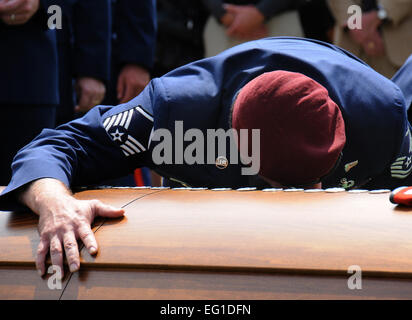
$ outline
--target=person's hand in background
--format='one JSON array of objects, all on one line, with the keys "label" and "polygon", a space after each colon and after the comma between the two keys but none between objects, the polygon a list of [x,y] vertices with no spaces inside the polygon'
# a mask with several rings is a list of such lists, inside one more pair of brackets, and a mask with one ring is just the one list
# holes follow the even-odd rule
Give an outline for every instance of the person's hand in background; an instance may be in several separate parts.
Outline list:
[{"label": "person's hand in background", "polygon": [[376,57],[384,55],[385,51],[384,43],[383,38],[380,32],[379,27],[382,22],[379,18],[376,10],[367,12],[362,15],[362,29],[350,29],[349,34],[353,41],[362,46],[363,49],[367,55],[372,57]]},{"label": "person's hand in background", "polygon": [[5,24],[12,25],[19,25],[24,24],[29,21],[32,16],[36,13],[39,8],[39,0],[4,0],[0,2],[0,18]]},{"label": "person's hand in background", "polygon": [[[239,5],[225,4],[224,7],[227,13],[222,17],[222,22],[226,27],[226,31],[228,36],[233,37],[244,40],[249,40],[261,38],[266,37],[268,34],[267,28],[264,24],[264,16],[255,6],[251,5]],[[223,20],[225,16],[232,17],[231,19],[227,18],[226,19],[231,21],[230,25],[227,26]]]},{"label": "person's hand in background", "polygon": [[75,108],[75,112],[86,112],[103,101],[105,94],[106,90],[105,86],[102,81],[98,80],[94,78],[86,77],[81,77],[77,79],[75,89],[76,87],[76,91],[78,98],[78,103]]},{"label": "person's hand in background", "polygon": [[150,76],[149,72],[145,69],[137,65],[131,64],[126,64],[122,69],[118,78],[117,87],[117,97],[120,103],[124,103],[132,99],[141,93],[146,86],[150,81]]},{"label": "person's hand in background", "polygon": [[379,57],[384,55],[385,53],[385,45],[381,33],[377,30],[368,35],[365,42],[363,44],[363,49],[368,56],[373,57]]},{"label": "person's hand in background", "polygon": [[233,13],[226,11],[224,15],[221,18],[221,22],[227,29],[233,23],[235,16]]}]

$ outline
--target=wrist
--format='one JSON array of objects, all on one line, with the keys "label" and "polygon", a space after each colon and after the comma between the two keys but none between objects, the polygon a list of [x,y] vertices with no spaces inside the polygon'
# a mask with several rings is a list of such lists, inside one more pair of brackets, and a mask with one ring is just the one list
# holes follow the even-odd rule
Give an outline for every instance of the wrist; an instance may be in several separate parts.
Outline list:
[{"label": "wrist", "polygon": [[19,201],[26,205],[30,209],[37,214],[43,211],[43,207],[49,205],[49,202],[55,199],[60,201],[64,201],[72,197],[72,193],[61,181],[51,178],[44,178],[35,181],[29,184],[22,190],[18,196]]}]

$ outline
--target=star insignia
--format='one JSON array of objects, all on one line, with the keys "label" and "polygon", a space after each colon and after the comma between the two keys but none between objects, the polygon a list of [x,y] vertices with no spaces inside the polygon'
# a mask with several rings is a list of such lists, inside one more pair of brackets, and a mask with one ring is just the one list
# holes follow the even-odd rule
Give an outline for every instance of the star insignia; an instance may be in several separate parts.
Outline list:
[{"label": "star insignia", "polygon": [[124,133],[119,132],[119,129],[115,129],[117,130],[113,133],[110,134],[113,136],[113,141],[118,141],[122,142],[122,135],[123,137]]},{"label": "star insignia", "polygon": [[411,165],[412,161],[412,158],[410,157],[408,157],[406,162],[405,163],[406,168],[407,168]]}]

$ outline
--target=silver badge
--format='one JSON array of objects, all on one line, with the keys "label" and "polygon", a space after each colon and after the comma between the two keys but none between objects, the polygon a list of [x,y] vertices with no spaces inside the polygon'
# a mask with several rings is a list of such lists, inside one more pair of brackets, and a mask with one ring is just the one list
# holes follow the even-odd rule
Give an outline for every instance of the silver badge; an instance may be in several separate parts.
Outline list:
[{"label": "silver badge", "polygon": [[228,166],[228,162],[227,158],[223,156],[219,156],[216,160],[215,164],[218,169],[224,169]]}]

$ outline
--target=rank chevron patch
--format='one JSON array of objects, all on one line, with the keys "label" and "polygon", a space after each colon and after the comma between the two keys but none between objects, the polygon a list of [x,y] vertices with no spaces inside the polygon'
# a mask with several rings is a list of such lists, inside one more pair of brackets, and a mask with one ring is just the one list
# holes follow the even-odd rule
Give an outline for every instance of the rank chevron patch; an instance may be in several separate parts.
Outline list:
[{"label": "rank chevron patch", "polygon": [[403,179],[407,177],[411,174],[412,170],[412,158],[411,156],[407,157],[405,156],[403,157],[397,158],[395,162],[392,164],[391,169],[391,173],[392,177],[396,178]]},{"label": "rank chevron patch", "polygon": [[391,175],[393,178],[404,179],[408,177],[412,172],[412,136],[410,130],[409,128],[405,136],[405,142],[406,142],[404,146],[405,150],[403,154],[404,154],[404,156],[398,157],[395,161],[391,166]]},{"label": "rank chevron patch", "polygon": [[103,123],[104,128],[114,142],[119,145],[123,154],[127,157],[146,151],[148,147],[150,135],[153,127],[153,117],[140,106],[139,106],[111,116],[105,119]]}]

